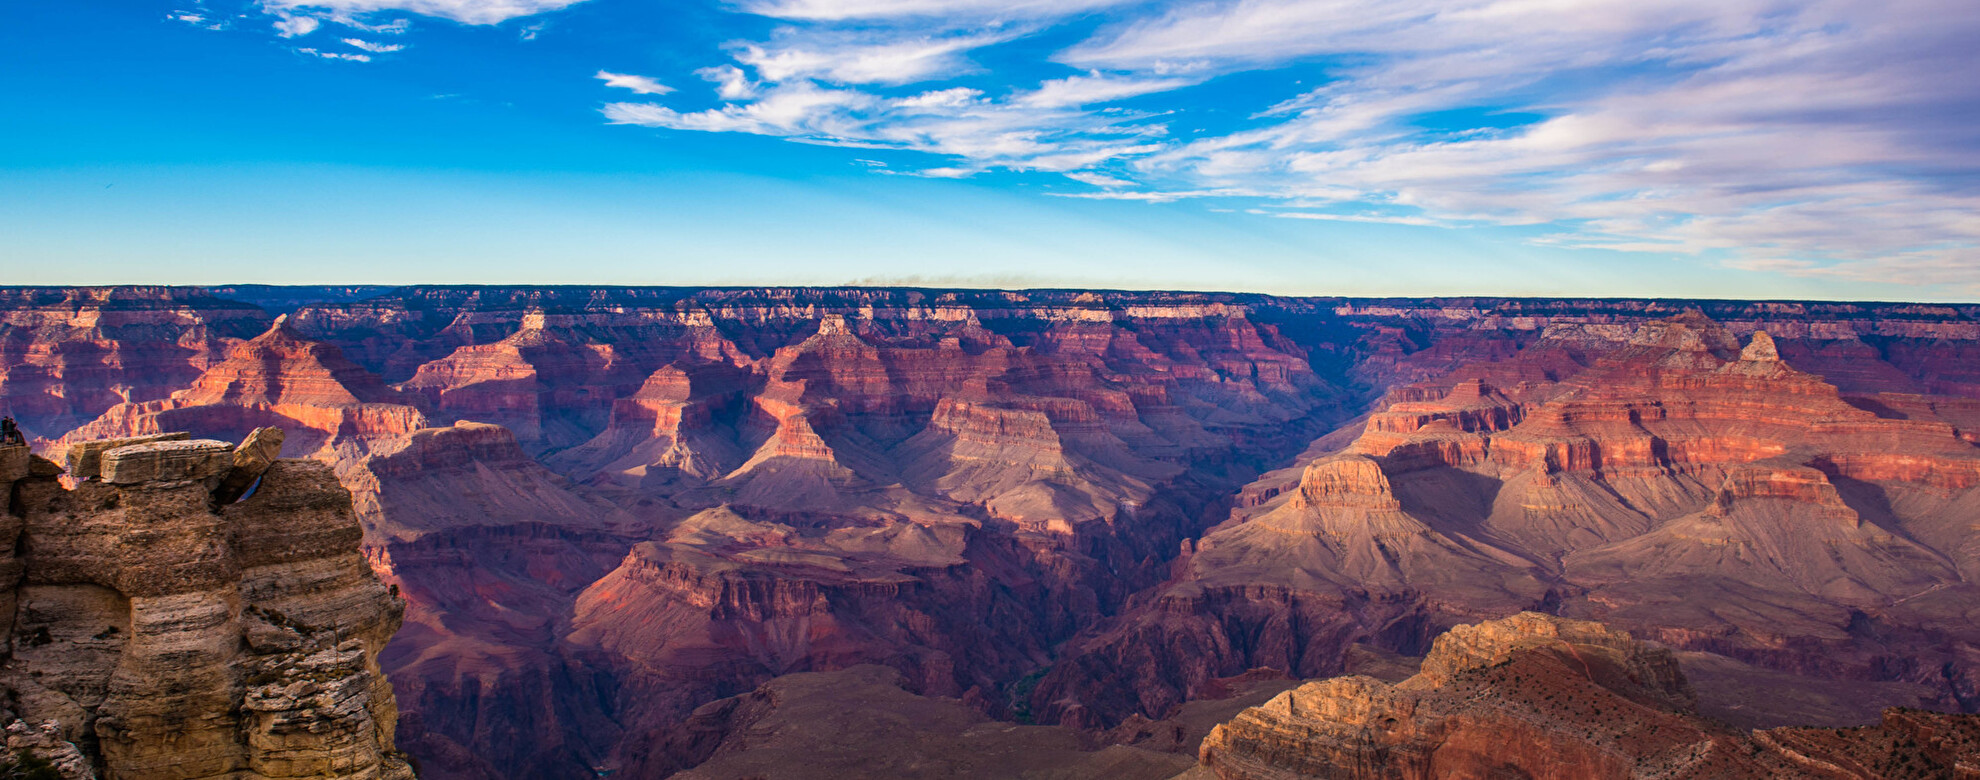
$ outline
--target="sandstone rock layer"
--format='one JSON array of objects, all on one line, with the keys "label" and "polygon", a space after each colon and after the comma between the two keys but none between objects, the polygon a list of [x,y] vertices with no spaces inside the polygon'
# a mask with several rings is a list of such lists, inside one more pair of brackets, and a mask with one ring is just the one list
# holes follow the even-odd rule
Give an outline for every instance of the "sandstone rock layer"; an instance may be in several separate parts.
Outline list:
[{"label": "sandstone rock layer", "polygon": [[83,470],[74,489],[64,488],[51,469],[9,472],[10,512],[0,516],[5,587],[0,612],[12,648],[0,665],[0,688],[8,693],[9,746],[73,764],[80,755],[90,773],[112,780],[128,778],[349,778],[353,780],[407,780],[413,772],[393,747],[398,711],[377,656],[399,626],[403,606],[370,571],[359,551],[360,531],[349,497],[325,463],[278,459],[280,431],[259,431],[241,447],[180,436],[73,446],[70,460]]},{"label": "sandstone rock layer", "polygon": [[1414,780],[1517,777],[1539,780],[1817,778],[1965,777],[1980,766],[1980,716],[1888,709],[1880,724],[1852,729],[1781,729],[1741,732],[1695,715],[1693,693],[1670,652],[1599,624],[1524,612],[1506,619],[1455,628],[1438,639],[1417,675],[1392,685],[1369,677],[1344,677],[1304,684],[1212,730],[1201,746],[1200,764],[1219,780],[1285,780],[1318,777],[1352,780]]}]

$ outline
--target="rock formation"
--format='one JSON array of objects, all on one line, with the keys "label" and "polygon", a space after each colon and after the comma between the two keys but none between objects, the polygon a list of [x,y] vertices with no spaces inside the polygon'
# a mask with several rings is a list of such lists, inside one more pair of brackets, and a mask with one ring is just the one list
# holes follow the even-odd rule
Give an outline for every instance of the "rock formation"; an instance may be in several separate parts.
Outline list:
[{"label": "rock formation", "polygon": [[204,434],[235,439],[258,427],[279,426],[289,431],[290,450],[308,454],[340,447],[361,450],[368,442],[426,427],[425,415],[374,375],[344,358],[339,348],[300,337],[283,316],[262,334],[229,348],[226,358],[201,373],[188,387],[160,400],[114,405],[95,420],[67,434],[65,442],[146,435],[173,430],[197,430]]},{"label": "rock formation", "polygon": [[0,288],[0,412],[16,417],[29,436],[54,439],[117,404],[161,399],[184,386],[223,357],[231,344],[266,329],[270,316],[251,305],[225,300],[196,289],[156,287],[112,287],[104,288]]},{"label": "rock formation", "polygon": [[[1083,738],[1191,751],[1202,711],[1242,681],[1314,677],[1422,655],[1448,627],[1535,609],[1601,620],[1669,644],[1704,686],[1699,710],[1753,725],[1860,723],[1872,702],[1973,709],[1977,693],[1973,446],[1980,441],[1980,307],[1891,304],[1452,299],[1352,300],[1211,293],[760,288],[411,287],[386,290],[237,288],[228,293],[268,311],[188,290],[19,290],[0,324],[0,394],[42,439],[190,432],[191,438],[237,440],[260,425],[286,428],[288,449],[330,464],[353,497],[369,564],[407,598],[406,627],[380,657],[406,710],[400,740],[431,777],[659,776],[707,757],[673,738],[709,702],[784,690],[776,680],[876,663],[894,670],[904,694],[1073,728]],[[783,744],[727,719],[741,733],[703,736],[747,753]]]},{"label": "rock formation", "polygon": [[1200,749],[1201,767],[1218,780],[1284,780],[1307,777],[1413,780],[1501,777],[1589,780],[1608,778],[1824,778],[1961,777],[1980,770],[1980,717],[1890,709],[1876,725],[1849,729],[1788,728],[1742,732],[1694,714],[1695,697],[1671,652],[1598,624],[1524,612],[1509,618],[1455,628],[1437,639],[1418,674],[1394,685],[1358,675],[1306,683],[1212,730]]},{"label": "rock formation", "polygon": [[9,485],[1,607],[11,649],[0,666],[0,688],[6,691],[9,750],[39,754],[70,776],[121,778],[295,778],[410,779],[413,771],[393,747],[398,710],[376,658],[399,625],[402,606],[368,568],[359,551],[360,531],[349,500],[326,464],[278,459],[281,431],[261,428],[238,446],[178,435],[74,444],[68,462],[73,489],[62,486],[56,464],[29,456],[25,447],[0,447],[0,484]]},{"label": "rock formation", "polygon": [[[1968,581],[1980,563],[1964,529],[1980,487],[1980,450],[1943,418],[1884,413],[1847,401],[1834,386],[1783,362],[1778,341],[1759,331],[1743,345],[1721,325],[1693,312],[1621,332],[1553,328],[1518,353],[1394,391],[1349,444],[1314,454],[1297,476],[1272,475],[1247,494],[1261,497],[1195,544],[1177,579],[1114,625],[1095,633],[1041,684],[1032,705],[1065,721],[1102,727],[1132,714],[1156,716],[1208,680],[1264,665],[1302,677],[1335,673],[1347,645],[1358,640],[1414,655],[1448,625],[1533,609],[1597,618],[1676,646],[1791,673],[1935,687],[1923,703],[1957,708],[1974,699],[1980,637],[1959,618],[1979,594]],[[1506,390],[1485,379],[1526,378]],[[1128,691],[1105,681],[1138,680]]]}]

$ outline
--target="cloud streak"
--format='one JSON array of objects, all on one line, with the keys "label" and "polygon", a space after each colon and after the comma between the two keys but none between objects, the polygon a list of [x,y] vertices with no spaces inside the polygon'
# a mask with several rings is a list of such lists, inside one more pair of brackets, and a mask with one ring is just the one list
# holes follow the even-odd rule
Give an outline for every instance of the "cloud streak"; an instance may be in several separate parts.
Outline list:
[{"label": "cloud streak", "polygon": [[665,85],[650,77],[638,75],[613,73],[600,69],[595,75],[597,79],[602,80],[607,87],[627,89],[639,94],[654,95],[661,95],[673,92],[674,88]]},{"label": "cloud streak", "polygon": [[493,25],[509,20],[563,9],[584,0],[262,0],[261,7],[270,13],[336,20],[363,20],[374,15],[397,13],[433,17],[471,25]]}]

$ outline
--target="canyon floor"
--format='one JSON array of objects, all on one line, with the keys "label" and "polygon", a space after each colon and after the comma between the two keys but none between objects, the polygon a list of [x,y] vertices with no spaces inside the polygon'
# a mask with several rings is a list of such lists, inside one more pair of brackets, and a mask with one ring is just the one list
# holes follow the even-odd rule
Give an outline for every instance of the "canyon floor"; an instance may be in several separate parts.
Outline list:
[{"label": "canyon floor", "polygon": [[[288,456],[313,458],[353,495],[365,561],[405,600],[404,624],[375,660],[397,693],[397,743],[426,778],[1295,777],[1303,761],[1373,762],[1341,746],[1288,749],[1286,733],[1320,734],[1372,700],[1424,716],[1382,754],[1435,756],[1535,719],[1521,696],[1613,700],[1660,724],[1656,744],[1590,733],[1569,745],[1558,722],[1510,750],[1582,751],[1592,776],[1650,776],[1676,757],[1739,752],[1757,777],[1785,750],[1880,776],[1862,746],[1969,727],[1931,714],[1980,711],[1980,306],[1739,301],[1293,298],[1219,293],[828,288],[117,288],[0,288],[0,401],[45,454],[85,440],[176,433],[231,442],[279,426]],[[1562,657],[1498,638],[1488,665],[1456,661],[1455,638],[1538,633],[1606,660],[1539,688]],[[1965,747],[1915,757],[1952,772]],[[1315,684],[1346,701],[1311,709]],[[1870,728],[1846,739],[1810,736],[1816,729]],[[1515,703],[1494,709],[1455,704],[1483,696]]]}]

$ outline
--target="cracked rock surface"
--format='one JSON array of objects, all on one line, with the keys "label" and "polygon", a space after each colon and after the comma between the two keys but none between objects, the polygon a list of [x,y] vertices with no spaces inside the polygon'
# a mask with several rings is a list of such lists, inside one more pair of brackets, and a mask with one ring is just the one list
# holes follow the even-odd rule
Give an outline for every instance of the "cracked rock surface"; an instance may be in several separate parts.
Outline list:
[{"label": "cracked rock surface", "polygon": [[[410,780],[414,772],[393,748],[397,708],[376,656],[402,622],[403,606],[371,572],[359,551],[361,532],[347,493],[326,464],[279,459],[280,430],[256,430],[241,447],[179,435],[120,442],[79,444],[71,454],[72,488],[49,469],[9,469],[9,511],[0,515],[0,627],[11,640],[0,662],[0,706],[9,754],[46,760],[66,778]],[[237,499],[243,485],[256,486],[246,499]]]}]

